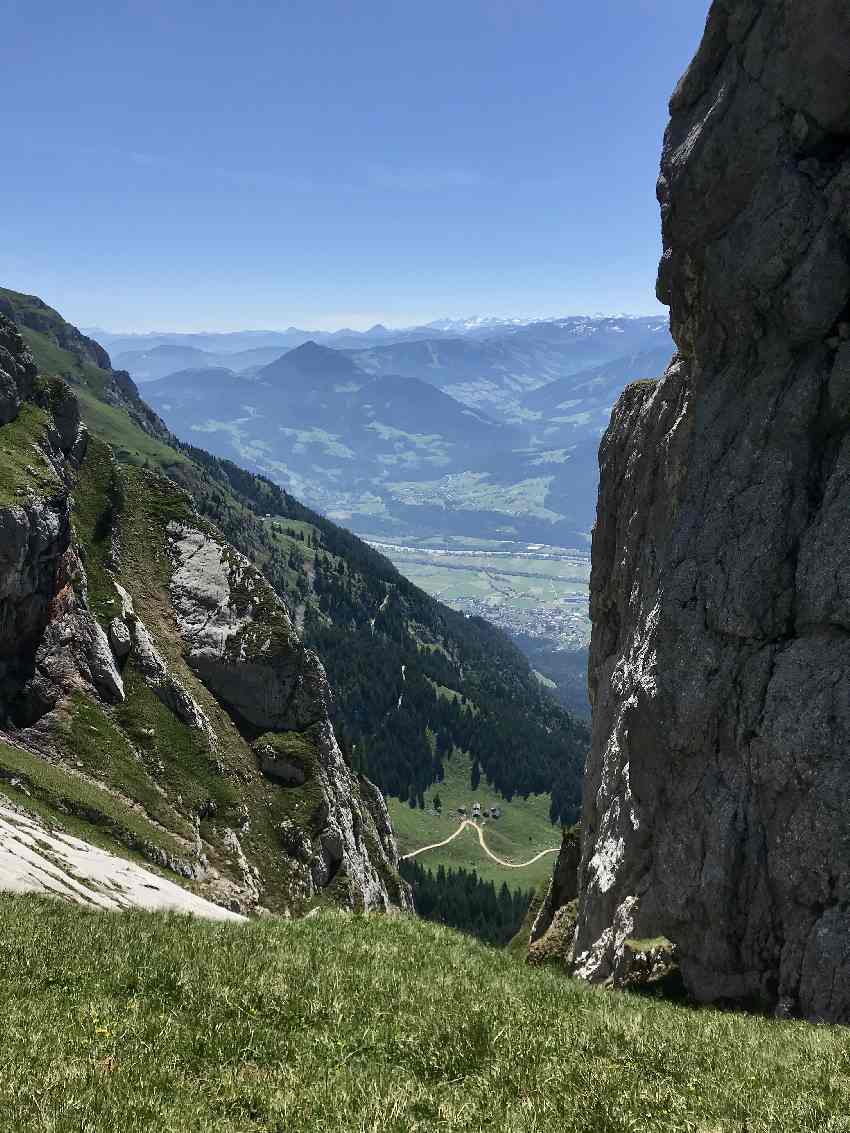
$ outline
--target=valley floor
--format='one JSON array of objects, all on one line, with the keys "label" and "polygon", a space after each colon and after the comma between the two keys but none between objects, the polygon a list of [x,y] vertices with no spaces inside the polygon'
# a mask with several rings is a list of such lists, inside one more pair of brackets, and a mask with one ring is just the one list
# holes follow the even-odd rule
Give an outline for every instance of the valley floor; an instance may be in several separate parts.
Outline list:
[{"label": "valley floor", "polygon": [[549,970],[530,969],[455,932],[409,918],[347,916],[329,912],[297,923],[269,920],[233,926],[141,912],[111,914],[80,909],[49,898],[0,896],[0,1013],[4,1071],[0,1078],[0,1125],[4,1130],[103,1133],[118,1129],[164,1133],[414,1133],[433,1130],[514,1133],[623,1133],[627,1131],[850,1131],[850,1031],[704,1010],[589,988]]},{"label": "valley floor", "polygon": [[[542,851],[559,844],[561,831],[549,821],[549,795],[529,796],[526,800],[516,795],[509,803],[482,778],[475,790],[470,785],[471,762],[468,756],[456,752],[444,760],[444,779],[430,787],[425,794],[426,809],[413,808],[398,799],[388,798],[387,804],[401,855],[408,856],[428,845],[439,846],[415,859],[425,868],[435,872],[439,867],[474,870],[482,880],[526,890],[548,880],[552,871],[551,856],[538,857],[523,870],[505,866],[488,856],[479,843],[474,828],[455,838],[461,817],[456,808],[464,806],[468,816],[477,800],[485,811],[497,805],[501,810],[501,818],[485,820],[485,839],[492,853],[504,861],[515,863],[528,862]],[[436,812],[432,804],[436,795],[441,799],[440,813]]]},{"label": "valley floor", "polygon": [[502,544],[497,549],[461,546],[401,545],[369,539],[370,544],[390,559],[400,572],[432,596],[464,612],[485,617],[511,634],[523,634],[551,642],[553,647],[574,651],[585,648],[589,639],[588,592],[590,561],[587,551],[531,544]]},{"label": "valley floor", "polygon": [[485,618],[509,635],[527,657],[542,683],[551,689],[564,707],[585,719],[589,714],[586,673],[590,625],[588,609],[590,558],[587,550],[543,545],[447,536],[410,540],[404,544],[384,542],[371,535],[362,536],[390,560],[403,575],[433,597],[466,614]]},{"label": "valley floor", "polygon": [[508,861],[501,859],[493,853],[487,844],[482,826],[476,821],[463,819],[453,834],[440,842],[424,846],[402,856],[402,860],[407,860],[415,858],[423,854],[443,847],[452,842],[466,829],[473,831],[477,837],[480,847],[487,857],[503,868],[516,869],[523,869],[528,868],[547,855],[558,853],[560,847],[549,848],[539,851],[526,861]]}]

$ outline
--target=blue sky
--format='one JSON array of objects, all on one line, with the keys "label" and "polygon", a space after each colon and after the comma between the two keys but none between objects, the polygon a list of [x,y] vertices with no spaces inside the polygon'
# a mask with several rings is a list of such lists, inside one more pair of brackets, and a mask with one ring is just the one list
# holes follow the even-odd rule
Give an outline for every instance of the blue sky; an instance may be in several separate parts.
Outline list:
[{"label": "blue sky", "polygon": [[699,42],[709,0],[433,0],[426,4],[400,0],[229,0],[106,0],[102,3],[1,0],[0,72],[5,90],[4,173],[0,187],[0,283],[40,294],[76,323],[125,330],[367,326],[378,320],[398,326],[446,315],[655,312],[654,281],[660,245],[655,183],[668,97]]}]

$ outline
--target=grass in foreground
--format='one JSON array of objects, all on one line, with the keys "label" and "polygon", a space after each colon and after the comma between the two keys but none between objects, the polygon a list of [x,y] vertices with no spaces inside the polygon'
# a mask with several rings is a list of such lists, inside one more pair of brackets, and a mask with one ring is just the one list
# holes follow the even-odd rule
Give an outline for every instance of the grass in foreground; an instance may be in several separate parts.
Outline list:
[{"label": "grass in foreground", "polygon": [[850,1031],[702,1010],[593,990],[550,972],[531,970],[456,933],[408,918],[388,919],[327,914],[302,922],[263,921],[244,926],[222,926],[138,913],[100,915],[39,898],[0,897],[0,1040],[4,1057],[0,1083],[0,1125],[4,1130],[99,1131],[335,1133],[413,1133],[424,1130],[491,1130],[508,1133],[702,1130],[707,1131],[850,1130]]}]

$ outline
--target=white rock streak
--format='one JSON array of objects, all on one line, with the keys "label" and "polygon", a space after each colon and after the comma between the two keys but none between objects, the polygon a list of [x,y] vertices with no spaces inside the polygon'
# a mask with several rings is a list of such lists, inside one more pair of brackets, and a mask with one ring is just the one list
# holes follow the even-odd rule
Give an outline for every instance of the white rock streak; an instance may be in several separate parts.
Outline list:
[{"label": "white rock streak", "polygon": [[201,898],[140,866],[62,832],[48,830],[36,820],[0,803],[0,890],[22,893],[30,892],[51,894],[71,902],[88,905],[107,910],[138,908],[153,911],[175,911],[213,920],[244,921],[243,917]]}]

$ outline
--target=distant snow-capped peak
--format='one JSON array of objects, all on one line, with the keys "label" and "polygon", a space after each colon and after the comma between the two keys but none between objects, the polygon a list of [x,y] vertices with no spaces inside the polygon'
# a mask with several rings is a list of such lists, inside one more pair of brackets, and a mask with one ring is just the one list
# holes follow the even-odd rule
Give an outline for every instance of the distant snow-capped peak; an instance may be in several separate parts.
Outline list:
[{"label": "distant snow-capped peak", "polygon": [[427,328],[442,331],[451,331],[458,332],[507,326],[522,326],[542,320],[534,317],[503,317],[479,315],[463,318],[445,318],[432,321],[426,324]]},{"label": "distant snow-capped peak", "polygon": [[[437,319],[425,324],[426,328],[442,332],[461,334],[479,330],[525,327],[536,324],[554,324],[563,327],[575,328],[580,333],[593,329],[597,331],[602,323],[639,321],[657,322],[660,327],[667,327],[668,317],[664,315],[652,316],[623,313],[595,313],[591,315],[537,316],[507,317],[488,315]],[[608,330],[622,329],[609,325]]]}]

